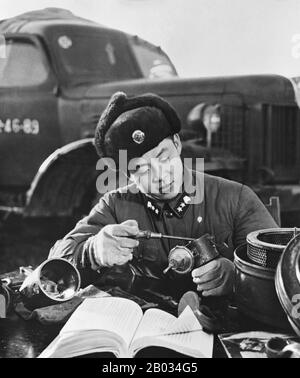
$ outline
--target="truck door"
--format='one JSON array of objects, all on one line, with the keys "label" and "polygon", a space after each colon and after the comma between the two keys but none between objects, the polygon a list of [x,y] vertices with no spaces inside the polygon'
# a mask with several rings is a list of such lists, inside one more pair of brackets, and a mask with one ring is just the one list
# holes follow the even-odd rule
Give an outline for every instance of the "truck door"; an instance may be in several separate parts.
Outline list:
[{"label": "truck door", "polygon": [[6,39],[5,52],[0,59],[0,190],[7,188],[18,191],[26,189],[30,184],[40,165],[47,156],[59,146],[60,138],[58,125],[57,104],[57,99],[53,90],[56,84],[55,77],[51,70],[48,58],[40,40],[36,37],[25,35],[8,35]]}]

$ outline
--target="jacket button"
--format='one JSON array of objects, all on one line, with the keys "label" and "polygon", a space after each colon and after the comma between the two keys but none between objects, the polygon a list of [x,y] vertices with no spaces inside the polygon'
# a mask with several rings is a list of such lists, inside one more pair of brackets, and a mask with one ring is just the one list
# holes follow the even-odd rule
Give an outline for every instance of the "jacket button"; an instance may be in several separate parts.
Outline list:
[{"label": "jacket button", "polygon": [[169,218],[173,217],[173,213],[170,211],[165,211],[165,214],[167,218]]}]

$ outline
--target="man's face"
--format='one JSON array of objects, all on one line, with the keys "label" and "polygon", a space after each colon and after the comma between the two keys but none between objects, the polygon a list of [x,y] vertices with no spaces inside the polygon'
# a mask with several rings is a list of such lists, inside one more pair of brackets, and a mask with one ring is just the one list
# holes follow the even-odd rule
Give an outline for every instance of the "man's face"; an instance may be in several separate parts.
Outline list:
[{"label": "man's face", "polygon": [[129,167],[130,176],[131,180],[135,182],[141,192],[159,200],[169,200],[177,196],[181,191],[183,180],[183,165],[180,157],[181,149],[181,144],[179,136],[177,134],[172,137],[164,139],[158,146],[144,154],[141,158],[133,159]]}]

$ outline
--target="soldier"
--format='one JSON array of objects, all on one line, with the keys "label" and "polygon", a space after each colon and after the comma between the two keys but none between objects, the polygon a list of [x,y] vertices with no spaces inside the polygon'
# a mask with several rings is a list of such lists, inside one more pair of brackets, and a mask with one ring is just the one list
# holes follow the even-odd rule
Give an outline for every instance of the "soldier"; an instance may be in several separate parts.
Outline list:
[{"label": "soldier", "polygon": [[130,177],[132,184],[105,194],[91,211],[89,215],[80,221],[70,233],[56,243],[50,252],[50,257],[62,257],[72,262],[83,272],[92,277],[92,272],[100,276],[115,266],[126,266],[128,262],[140,262],[155,276],[162,277],[162,272],[168,265],[168,253],[177,244],[186,244],[182,241],[152,239],[139,241],[134,238],[140,230],[149,230],[160,233],[185,237],[197,238],[206,233],[215,237],[220,253],[220,257],[199,268],[195,268],[187,277],[180,277],[171,271],[169,277],[178,296],[191,289],[200,291],[203,296],[218,296],[230,294],[233,289],[234,265],[232,261],[234,248],[245,242],[247,234],[255,230],[277,227],[275,222],[263,204],[249,187],[239,183],[194,171],[185,167],[180,157],[181,149],[181,142],[178,134],[181,127],[180,121],[173,107],[163,99],[153,94],[127,98],[126,94],[119,92],[113,96],[100,118],[95,134],[95,146],[100,157],[109,157],[118,165],[120,150],[126,151],[128,162],[135,162],[131,166],[127,166],[124,173]]}]

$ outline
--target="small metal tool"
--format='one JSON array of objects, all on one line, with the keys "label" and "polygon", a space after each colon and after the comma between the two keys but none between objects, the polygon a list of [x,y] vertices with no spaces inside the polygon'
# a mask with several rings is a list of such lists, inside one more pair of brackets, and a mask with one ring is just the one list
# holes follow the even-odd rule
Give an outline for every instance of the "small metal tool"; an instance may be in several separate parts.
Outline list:
[{"label": "small metal tool", "polygon": [[189,241],[193,241],[196,239],[184,237],[180,236],[176,236],[166,235],[160,233],[156,233],[148,230],[142,230],[134,237],[137,239],[168,239]]}]

